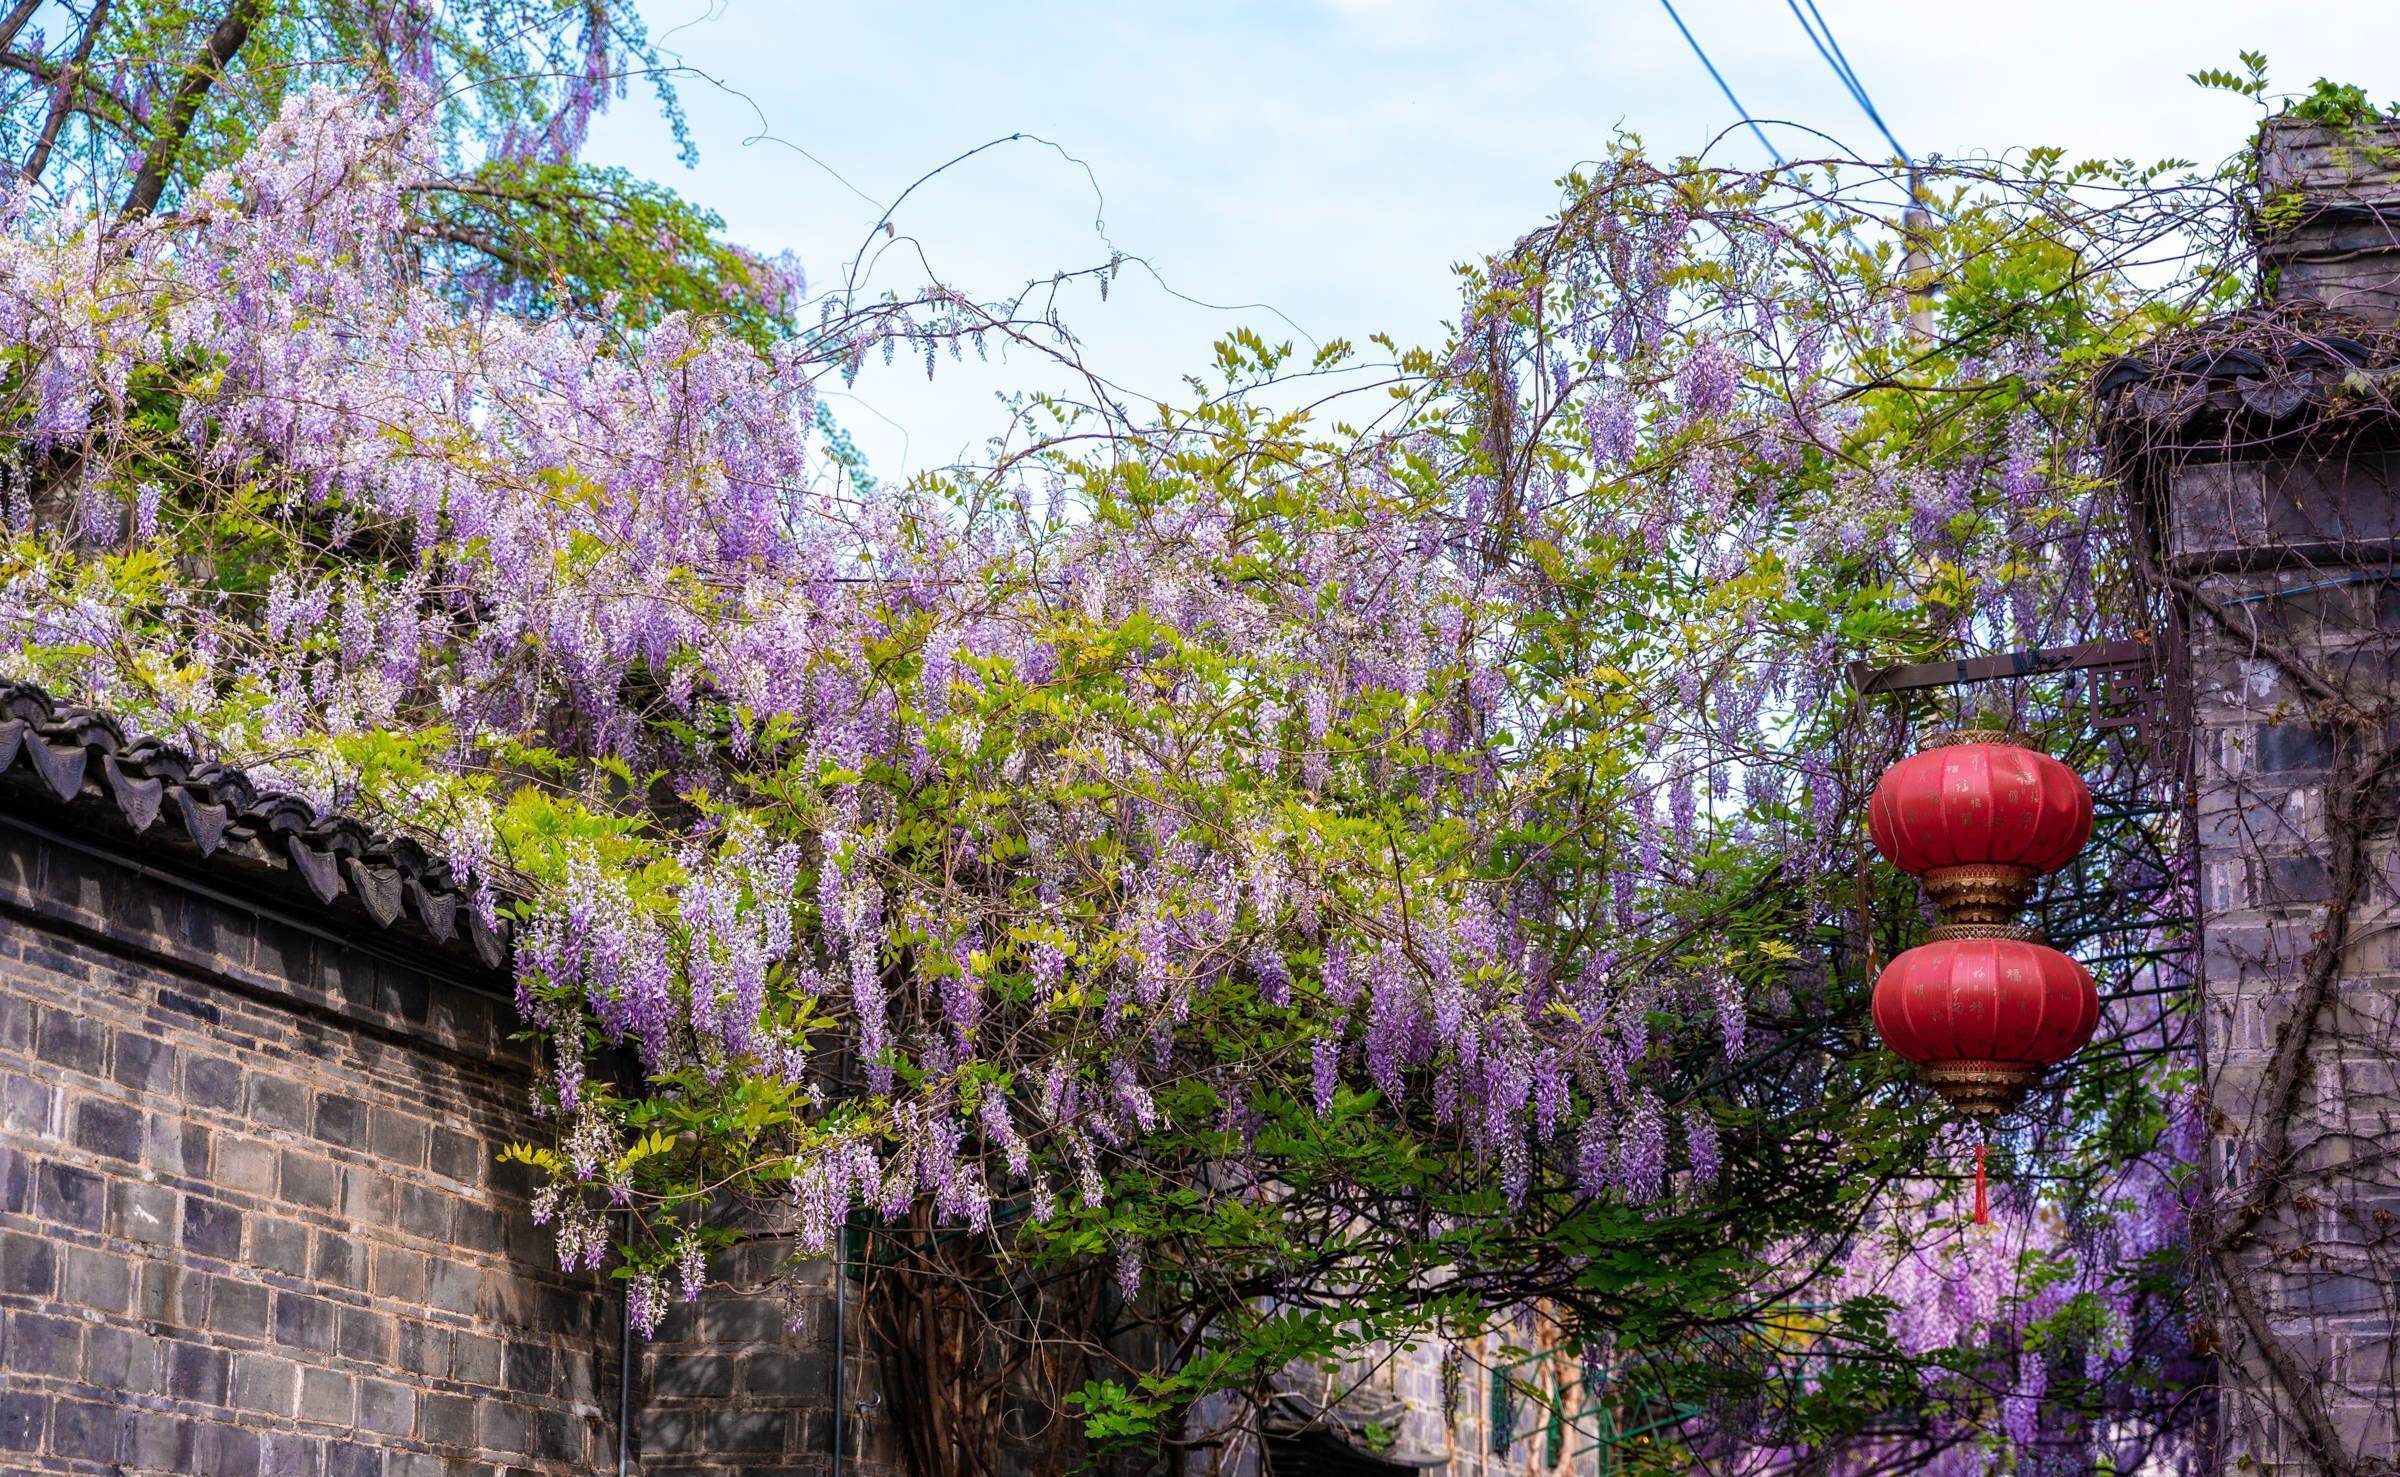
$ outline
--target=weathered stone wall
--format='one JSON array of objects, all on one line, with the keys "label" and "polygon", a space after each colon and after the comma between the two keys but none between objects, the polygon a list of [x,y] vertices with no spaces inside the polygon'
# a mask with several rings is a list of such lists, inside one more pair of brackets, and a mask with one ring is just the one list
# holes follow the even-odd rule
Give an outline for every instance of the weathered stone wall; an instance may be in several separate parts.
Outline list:
[{"label": "weathered stone wall", "polygon": [[[2370,541],[2390,538],[2400,506],[2400,464],[2385,454],[2326,460],[2218,463],[2182,468],[2169,483],[2169,562],[2198,592],[2188,604],[2199,866],[2203,1073],[2210,1129],[2206,1184],[2215,1227],[2232,1227],[2255,1201],[2275,1208],[2202,1270],[2218,1322],[2220,1470],[2294,1474],[2334,1471],[2291,1402],[2293,1382],[2313,1392],[2346,1457],[2383,1471],[2400,1452],[2394,1377],[2400,1309],[2392,1218],[2400,1209],[2400,1093],[2400,909],[2390,815],[2377,815],[2366,830],[2366,874],[2323,1008],[2300,1020],[2310,959],[2327,933],[2336,854],[2328,811],[2337,805],[2337,737],[2292,664],[2338,687],[2347,706],[2391,712],[2400,662],[2400,588]],[[2291,1108],[2276,1089],[2277,1051],[2300,1029],[2308,1031]],[[2260,1337],[2239,1298],[2250,1297],[2274,1347]],[[2283,1132],[2289,1147],[2277,1167],[2261,1161]],[[2282,1184],[2267,1197],[2260,1175],[2275,1167]]]},{"label": "weathered stone wall", "polygon": [[831,1473],[835,1438],[835,1363],[840,1350],[843,1375],[840,1388],[843,1477],[897,1477],[902,1470],[881,1394],[876,1361],[867,1351],[856,1281],[837,1299],[830,1258],[815,1259],[791,1273],[789,1240],[763,1235],[712,1259],[709,1294],[696,1305],[676,1304],[648,1347],[645,1369],[647,1395],[634,1426],[646,1477],[692,1477],[720,1473],[749,1477]]},{"label": "weathered stone wall", "polygon": [[2262,131],[2257,154],[2262,213],[2272,226],[2260,252],[2280,300],[2311,302],[2361,317],[2386,321],[2400,315],[2400,253],[2395,253],[2394,218],[2400,218],[2400,122],[2386,121],[2340,127],[2289,117],[2269,121]]},{"label": "weathered stone wall", "polygon": [[[1287,1397],[1262,1420],[1244,1418],[1237,1404],[1221,1396],[1202,1403],[1190,1422],[1189,1435],[1223,1444],[1195,1454],[1191,1465],[1196,1477],[1272,1477],[1287,1470],[1395,1474],[1431,1469],[1451,1477],[1584,1477],[1602,1470],[1596,1448],[1614,1427],[1615,1412],[1592,1407],[1583,1392],[1580,1362],[1561,1349],[1539,1360],[1511,1359],[1503,1339],[1486,1335],[1459,1350],[1453,1388],[1445,1390],[1444,1345],[1439,1341],[1369,1347],[1335,1372],[1295,1365],[1279,1384]],[[1494,1421],[1494,1365],[1512,1382],[1503,1431]],[[1563,1391],[1566,1404],[1554,1431],[1551,1411]],[[1522,1392],[1528,1383],[1544,1392],[1540,1402]]]},{"label": "weathered stone wall", "polygon": [[51,1472],[206,1473],[219,1477],[458,1477],[486,1473],[614,1470],[616,1303],[592,1278],[561,1275],[548,1236],[529,1220],[524,1180],[494,1160],[501,1144],[528,1135],[526,1062],[505,1000],[55,841],[0,826],[0,1468]]},{"label": "weathered stone wall", "polygon": [[2345,131],[2289,119],[2269,123],[2260,138],[2260,257],[2272,317],[2217,324],[2218,337],[2243,352],[2179,360],[2157,389],[2135,392],[2140,449],[2127,468],[2158,501],[2159,557],[2174,586],[2186,635],[2198,873],[2201,1075],[2209,1138],[2194,1242],[2218,1356],[2217,1470],[2283,1474],[2394,1471],[2400,1459],[2400,846],[2400,422],[2368,387],[2391,376],[2389,335],[2400,312],[2400,124]]},{"label": "weathered stone wall", "polygon": [[[2193,647],[2199,694],[2195,755],[2200,811],[2204,1081],[2210,1113],[2209,1197],[2224,1214],[2237,1214],[2257,1182],[2258,1155],[2279,1108],[2270,1091],[2275,1050],[2294,1024],[2307,960],[2324,927],[2329,881],[2325,791],[2334,750],[2327,734],[2299,718],[2289,683],[2223,631],[2199,630]],[[2400,1187],[2387,1158],[2400,1141],[2392,1065],[2400,1056],[2400,937],[2387,836],[2325,1007],[2319,1014],[2289,1126],[2291,1195],[2230,1254],[2235,1266],[2211,1278],[2239,1277],[2255,1292],[2274,1335],[2320,1394],[2350,1454],[2396,1456],[2392,1375],[2400,1289],[2375,1211],[2400,1208]],[[2298,1473],[2327,1471],[2295,1431],[2282,1386],[2237,1309],[2220,1305],[2222,1469]],[[2361,657],[2385,666],[2400,649],[2400,591],[2382,584],[2329,588],[2309,603],[2349,607],[2343,628],[2368,633]],[[2308,607],[2262,598],[2264,623],[2320,659],[2333,658]],[[2223,600],[2266,594],[2289,575],[2227,575],[2207,582]]]}]

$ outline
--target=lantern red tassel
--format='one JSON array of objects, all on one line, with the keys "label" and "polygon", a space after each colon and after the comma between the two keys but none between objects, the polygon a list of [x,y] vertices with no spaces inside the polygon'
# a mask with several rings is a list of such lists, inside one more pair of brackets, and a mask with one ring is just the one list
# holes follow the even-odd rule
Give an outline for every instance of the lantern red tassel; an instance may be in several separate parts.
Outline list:
[{"label": "lantern red tassel", "polygon": [[1974,1180],[1974,1223],[1978,1225],[1989,1225],[1989,1217],[1985,1162],[1987,1145],[1980,1142],[1976,1145]]}]

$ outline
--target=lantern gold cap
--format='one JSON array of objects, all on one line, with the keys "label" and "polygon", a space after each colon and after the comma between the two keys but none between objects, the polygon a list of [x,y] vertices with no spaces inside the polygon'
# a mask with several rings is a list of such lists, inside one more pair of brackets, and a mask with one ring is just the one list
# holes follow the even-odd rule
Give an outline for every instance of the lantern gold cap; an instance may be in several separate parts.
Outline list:
[{"label": "lantern gold cap", "polygon": [[2029,926],[2011,923],[1945,922],[1928,929],[1927,942],[1942,942],[1972,940],[2000,940],[2033,943],[2045,942],[2038,930]]},{"label": "lantern gold cap", "polygon": [[2037,747],[2027,735],[2006,728],[1987,726],[1964,726],[1932,732],[1919,741],[1919,752],[1970,744],[1997,744],[2030,749]]},{"label": "lantern gold cap", "polygon": [[1955,1060],[1921,1064],[1920,1070],[1933,1090],[1961,1115],[1981,1122],[2012,1112],[2041,1081],[2045,1070],[2038,1064],[1981,1060]]},{"label": "lantern gold cap", "polygon": [[2026,905],[2038,875],[2029,867],[1997,863],[1980,863],[1928,869],[1919,880],[1949,925],[2005,925]]}]

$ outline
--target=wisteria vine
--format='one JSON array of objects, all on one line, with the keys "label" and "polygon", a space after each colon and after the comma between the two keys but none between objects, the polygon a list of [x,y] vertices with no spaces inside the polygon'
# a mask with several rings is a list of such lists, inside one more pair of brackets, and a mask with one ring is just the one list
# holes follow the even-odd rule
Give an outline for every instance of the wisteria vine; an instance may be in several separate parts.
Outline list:
[{"label": "wisteria vine", "polygon": [[[1654,1246],[1655,1309],[1675,1304],[1672,1227],[1749,1210],[1711,1287],[1755,1286],[1742,1360],[1767,1368],[1781,1303],[1897,1304],[1872,1346],[1917,1359],[2039,1329],[2171,1240],[2172,1198],[2147,1181],[2072,1240],[2029,1200],[2024,1243],[1937,1246],[1900,1172],[1938,1153],[1927,1108],[1857,1034],[1862,959],[1898,904],[1856,874],[1855,802],[1893,739],[1846,691],[1843,665],[2069,639],[2124,614],[2119,518],[2081,440],[2084,372],[2223,289],[2209,238],[2222,187],[2060,165],[1952,170],[1920,279],[1892,228],[1889,178],[1839,161],[1766,176],[1649,164],[1631,144],[1569,180],[1559,217],[1470,272],[1453,343],[1378,363],[1229,337],[1214,390],[1140,417],[1104,397],[1035,396],[981,464],[895,486],[862,477],[819,436],[824,381],[996,351],[1080,371],[1056,310],[935,285],[868,303],[830,293],[769,341],[681,312],[643,328],[508,297],[413,243],[447,170],[435,99],[401,75],[379,90],[308,90],[167,212],[110,219],[15,188],[0,200],[0,316],[7,436],[0,671],[41,680],[304,792],[417,830],[518,923],[517,1003],[544,1045],[540,1211],[570,1267],[623,1259],[638,1324],[701,1292],[725,1196],[789,1203],[800,1247],[822,1253],[845,1221],[926,1214],[1027,1254],[1106,1257],[1127,1303],[1234,1331],[1260,1307],[1325,1307],[1369,1282],[1453,1325],[1537,1302],[1579,1339],[1622,1347],[1636,1291],[1602,1290],[1594,1244]],[[1948,1448],[2028,1438],[2048,1386],[2027,1374],[1925,1436]],[[1171,1406],[1263,1376],[1222,1344],[1188,1364]],[[2114,1101],[2145,1101],[2154,1153],[2173,1083],[2132,1057]],[[1652,1312],[1652,1346],[1684,1359],[1727,1320]],[[2143,1358],[2126,1290],[2079,1348]],[[1848,1121],[1874,1129],[1796,1169],[1791,1139]],[[1987,1292],[2035,1263],[2075,1267],[2020,1300]],[[1548,1238],[1531,1261],[1477,1237],[1511,1223]],[[1329,375],[1350,386],[1328,410],[1295,389]],[[2052,1146],[2094,1143],[2091,1121],[2060,1121]]]}]

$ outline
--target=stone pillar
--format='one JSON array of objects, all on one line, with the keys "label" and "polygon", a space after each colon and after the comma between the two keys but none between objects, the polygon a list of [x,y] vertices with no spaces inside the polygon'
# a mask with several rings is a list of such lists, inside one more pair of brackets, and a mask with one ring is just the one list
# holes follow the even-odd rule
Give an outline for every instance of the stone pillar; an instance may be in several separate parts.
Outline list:
[{"label": "stone pillar", "polygon": [[2317,303],[2367,322],[2389,325],[2400,313],[2400,199],[2400,122],[2387,120],[2345,127],[2279,118],[2265,124],[2259,140],[2260,254],[2271,294],[2281,301]]},{"label": "stone pillar", "polygon": [[2391,165],[2400,131],[2387,123],[2355,133],[2278,120],[2260,137],[2261,257],[2270,314],[2224,322],[2201,353],[2187,343],[2156,356],[2116,424],[2137,443],[2125,463],[2152,500],[2156,553],[2174,585],[2186,634],[2198,848],[2200,1039],[2208,1125],[2198,1274],[2219,1367],[2217,1471],[2286,1474],[2387,1471],[2400,1459],[2395,1333],[2400,1313],[2400,903],[2395,900],[2394,785],[2362,785],[2400,734],[2400,426],[2387,406],[2361,412],[2357,377],[2394,358],[2378,341],[2400,313],[2400,196]]}]

